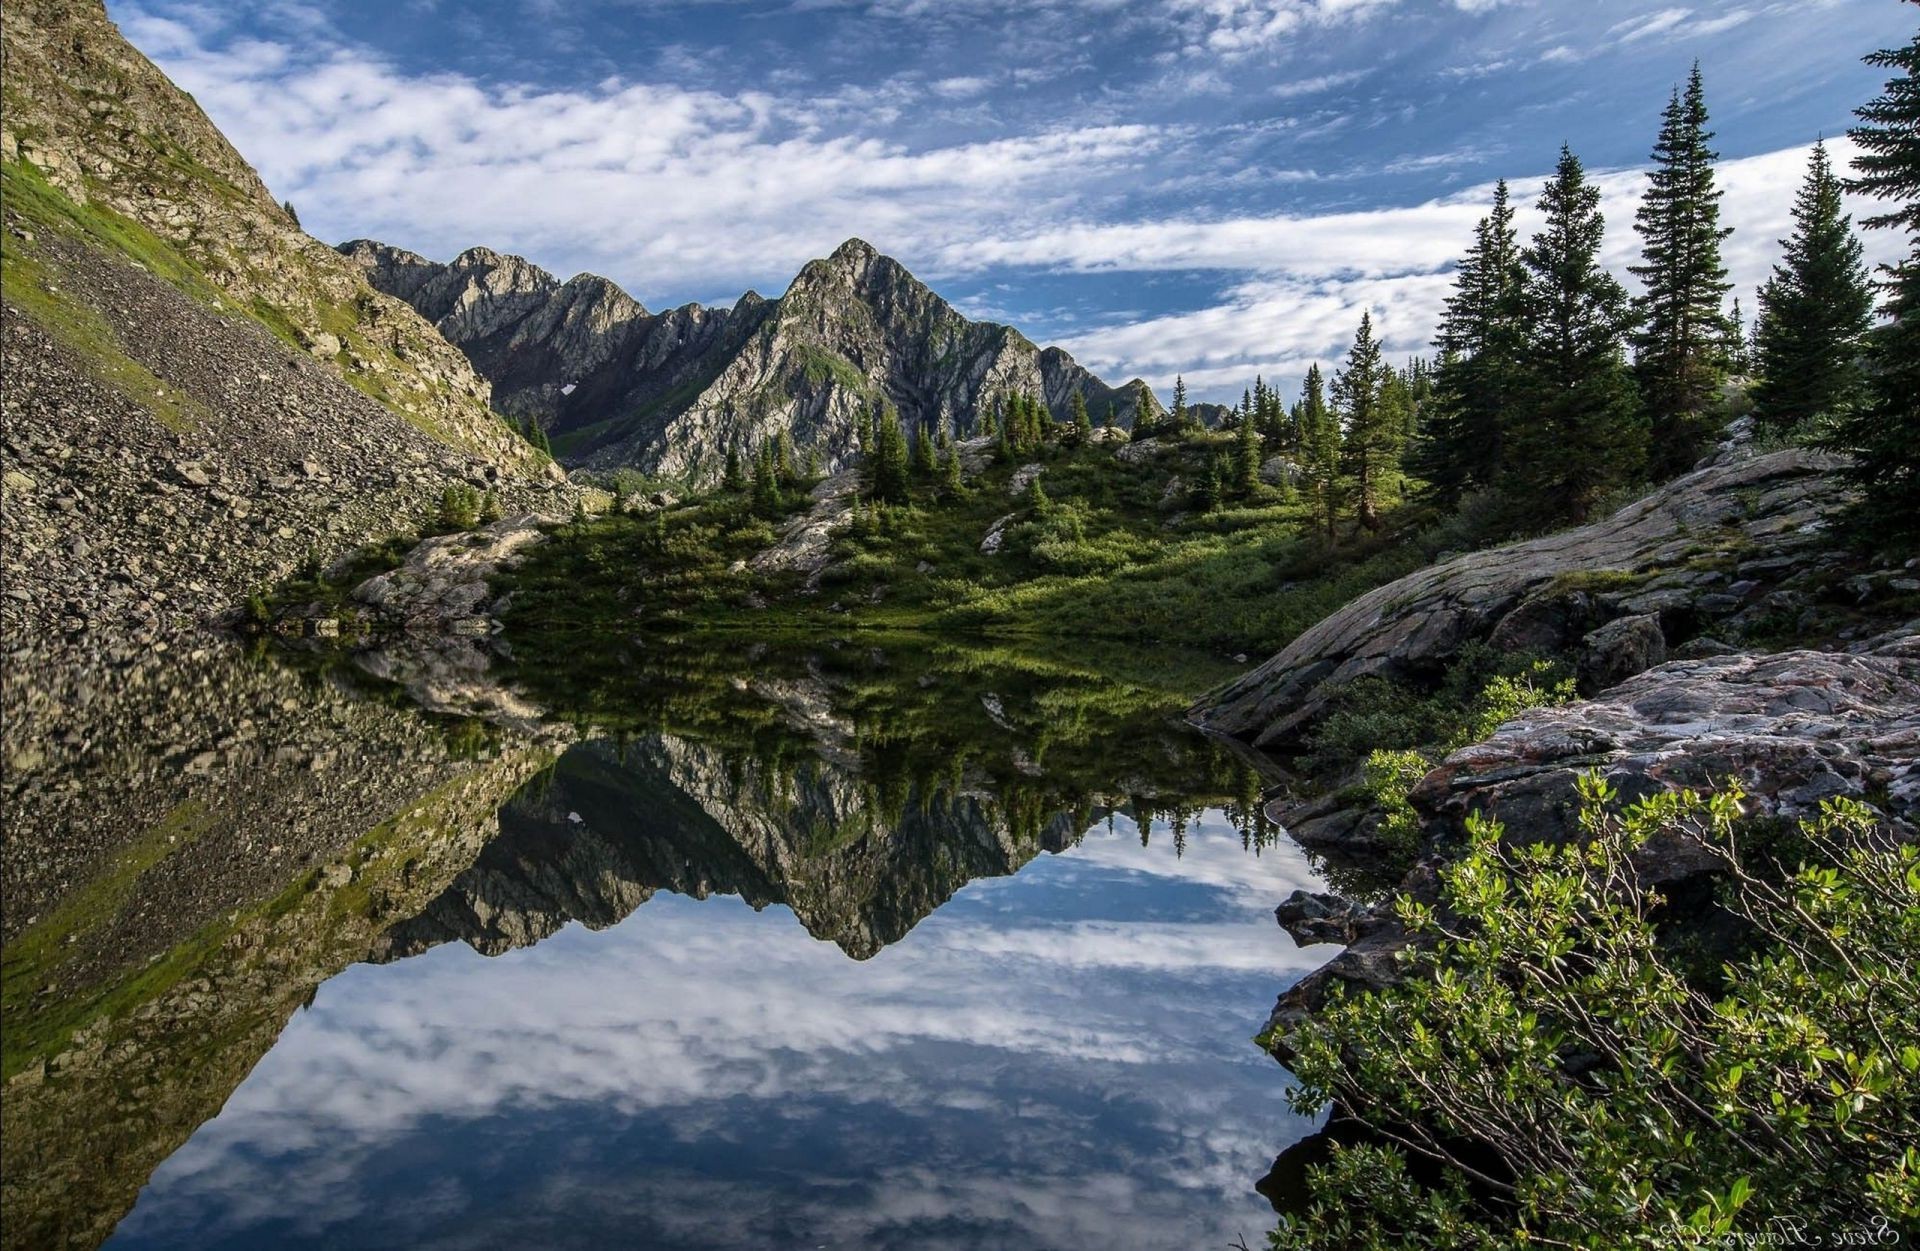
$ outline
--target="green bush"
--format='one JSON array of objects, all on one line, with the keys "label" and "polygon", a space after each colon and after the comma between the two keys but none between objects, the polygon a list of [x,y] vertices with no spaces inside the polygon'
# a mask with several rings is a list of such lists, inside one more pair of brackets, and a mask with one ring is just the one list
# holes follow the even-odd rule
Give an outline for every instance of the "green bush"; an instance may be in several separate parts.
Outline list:
[{"label": "green bush", "polygon": [[[1336,1148],[1330,1163],[1309,1169],[1311,1206],[1270,1235],[1274,1251],[1401,1247],[1662,1247],[1730,1245],[1791,1220],[1827,1234],[1913,1229],[1920,1213],[1920,850],[1891,836],[1864,804],[1836,798],[1801,827],[1810,856],[1791,873],[1770,873],[1752,864],[1740,836],[1740,791],[1663,793],[1622,808],[1607,785],[1589,777],[1580,786],[1584,845],[1508,846],[1498,823],[1473,818],[1464,856],[1441,873],[1443,907],[1400,900],[1400,914],[1416,938],[1397,988],[1336,997],[1287,1040],[1300,1086],[1290,1098],[1304,1114],[1339,1105],[1372,1132],[1367,1145]],[[1690,839],[1719,867],[1721,908],[1752,935],[1747,954],[1727,963],[1710,991],[1668,960],[1660,931],[1663,899],[1643,885],[1634,856],[1653,837]]]}]

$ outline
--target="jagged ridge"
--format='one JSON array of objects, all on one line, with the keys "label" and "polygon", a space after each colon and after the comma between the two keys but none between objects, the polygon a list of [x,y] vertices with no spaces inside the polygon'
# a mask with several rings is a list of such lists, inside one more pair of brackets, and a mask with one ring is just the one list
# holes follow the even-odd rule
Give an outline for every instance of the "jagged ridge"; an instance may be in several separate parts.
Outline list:
[{"label": "jagged ridge", "polygon": [[972,430],[995,396],[1008,389],[1038,395],[1063,419],[1077,390],[1099,420],[1111,404],[1126,425],[1143,381],[1110,388],[1059,348],[1039,348],[1010,326],[967,319],[894,260],[856,238],[803,268],[782,298],[770,302],[749,291],[730,309],[689,305],[653,315],[605,279],[583,274],[565,283],[522,259],[475,247],[445,266],[366,239],[340,245],[377,288],[413,303],[493,381],[499,411],[545,424],[565,459],[601,468],[628,466],[703,483],[717,477],[728,446],[753,445],[784,431],[834,469],[852,454],[860,411],[878,399],[893,403],[911,428]]}]

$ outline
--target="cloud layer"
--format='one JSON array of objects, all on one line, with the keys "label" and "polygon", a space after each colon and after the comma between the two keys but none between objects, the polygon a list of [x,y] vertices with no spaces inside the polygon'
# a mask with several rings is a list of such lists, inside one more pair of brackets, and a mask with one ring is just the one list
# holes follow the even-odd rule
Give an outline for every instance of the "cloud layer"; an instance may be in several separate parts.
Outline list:
[{"label": "cloud layer", "polygon": [[[979,1],[846,0],[662,5],[653,0],[587,0],[546,10],[563,64],[597,67],[593,37],[661,31],[634,70],[554,80],[532,43],[494,72],[368,42],[391,24],[350,21],[368,0],[250,0],[220,9],[179,0],[115,0],[114,13],[132,38],[190,91],[312,228],[329,237],[373,236],[443,259],[477,242],[526,255],[564,276],[583,268],[610,275],[651,305],[686,296],[726,301],[751,284],[771,294],[806,261],[856,234],[893,253],[972,312],[1010,319],[1106,373],[1166,384],[1183,372],[1203,398],[1235,396],[1257,371],[1290,386],[1308,362],[1340,354],[1363,307],[1373,309],[1396,353],[1425,349],[1446,289],[1446,274],[1501,173],[1530,195],[1562,134],[1612,109],[1576,146],[1604,173],[1612,266],[1628,261],[1637,173],[1621,165],[1645,150],[1666,85],[1643,82],[1706,51],[1715,102],[1747,119],[1742,134],[1791,133],[1792,139],[1723,166],[1733,282],[1748,297],[1772,263],[1812,131],[1842,123],[1863,88],[1818,87],[1854,71],[1871,34],[1862,6],[1812,4],[1549,6],[1522,0],[1173,0],[1036,0],[1012,26],[1003,7]],[[449,33],[481,19],[484,6],[451,14],[414,0],[412,30]],[[1825,49],[1784,81],[1774,72],[1788,48]]]}]

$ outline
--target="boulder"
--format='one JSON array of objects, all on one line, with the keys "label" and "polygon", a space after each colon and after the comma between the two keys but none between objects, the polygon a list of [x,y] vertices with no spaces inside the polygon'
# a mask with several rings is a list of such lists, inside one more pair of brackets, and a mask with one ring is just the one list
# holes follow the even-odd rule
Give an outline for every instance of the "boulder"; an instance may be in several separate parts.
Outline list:
[{"label": "boulder", "polygon": [[1592,691],[1603,691],[1665,662],[1667,658],[1666,642],[1657,615],[1643,614],[1616,619],[1584,636],[1579,664],[1582,688]]}]

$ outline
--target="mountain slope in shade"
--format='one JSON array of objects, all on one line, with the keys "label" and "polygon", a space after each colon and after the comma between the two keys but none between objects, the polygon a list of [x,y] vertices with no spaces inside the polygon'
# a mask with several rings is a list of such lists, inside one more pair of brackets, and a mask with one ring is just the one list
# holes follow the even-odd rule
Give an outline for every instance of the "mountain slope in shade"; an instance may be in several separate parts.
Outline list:
[{"label": "mountain slope in shade", "polygon": [[351,384],[433,439],[514,472],[541,473],[544,461],[489,412],[487,385],[405,303],[374,292],[357,268],[305,232],[196,104],[121,36],[99,0],[9,0],[3,16],[7,87],[0,156],[31,162],[51,185],[76,204],[122,216],[164,240],[211,287],[228,297],[227,311],[248,315],[293,345],[332,366]]},{"label": "mountain slope in shade", "polygon": [[878,400],[893,403],[909,428],[971,431],[998,395],[1011,389],[1042,397],[1062,420],[1079,390],[1098,423],[1111,405],[1118,424],[1129,424],[1142,381],[1110,388],[1058,348],[1040,349],[1012,327],[967,319],[894,260],[856,239],[804,267],[784,295],[770,302],[749,291],[730,309],[690,305],[653,315],[606,280],[585,274],[565,283],[521,259],[475,248],[445,266],[366,239],[340,247],[378,289],[407,300],[455,343],[492,382],[499,411],[545,424],[564,459],[600,468],[627,466],[702,483],[717,478],[729,446],[749,447],[785,431],[831,469],[852,455],[860,413]]}]

